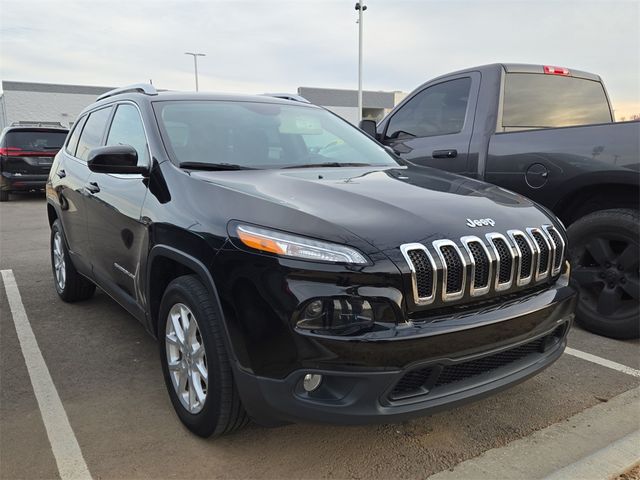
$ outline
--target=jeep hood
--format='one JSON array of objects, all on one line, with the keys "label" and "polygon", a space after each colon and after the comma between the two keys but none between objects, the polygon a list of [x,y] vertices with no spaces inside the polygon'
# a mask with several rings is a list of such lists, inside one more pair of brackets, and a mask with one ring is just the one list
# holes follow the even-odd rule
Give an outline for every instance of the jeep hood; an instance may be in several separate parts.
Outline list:
[{"label": "jeep hood", "polygon": [[[197,171],[190,174],[194,177],[227,190],[225,206],[229,218],[324,239],[348,241],[343,232],[350,232],[381,251],[396,248],[402,243],[427,242],[442,238],[458,238],[465,235],[482,235],[486,233],[551,223],[548,217],[528,199],[498,187],[475,180],[425,167],[396,168],[352,167],[333,168],[258,170],[214,172]],[[468,226],[469,220],[489,219],[493,221],[474,227]],[[332,225],[335,233],[328,235]],[[238,197],[228,195],[234,191]]]}]

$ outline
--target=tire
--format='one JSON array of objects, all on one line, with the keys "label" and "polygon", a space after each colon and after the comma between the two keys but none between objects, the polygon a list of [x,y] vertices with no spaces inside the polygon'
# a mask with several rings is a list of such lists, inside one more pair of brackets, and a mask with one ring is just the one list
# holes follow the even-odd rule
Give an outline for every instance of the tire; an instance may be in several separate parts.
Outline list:
[{"label": "tire", "polygon": [[[167,389],[176,413],[185,426],[196,435],[203,437],[218,436],[230,433],[246,425],[249,419],[242,405],[235,385],[228,355],[224,342],[223,329],[213,298],[196,275],[186,275],[173,280],[165,290],[159,310],[158,333],[162,369]],[[184,336],[183,326],[187,330],[188,344],[179,339]],[[202,366],[206,374],[206,383],[202,374]],[[169,362],[173,365],[170,371]],[[174,320],[169,320],[170,314]]]},{"label": "tire", "polygon": [[569,251],[572,267],[572,279],[580,294],[576,312],[576,319],[583,327],[595,333],[618,339],[630,339],[640,337],[640,216],[638,210],[626,209],[611,209],[594,212],[579,219],[568,228]]},{"label": "tire", "polygon": [[5,202],[9,201],[9,192],[5,190],[0,190],[0,202]]},{"label": "tire", "polygon": [[93,283],[77,272],[70,258],[60,220],[56,219],[53,224],[51,230],[50,244],[51,262],[55,288],[60,298],[66,302],[74,302],[88,299],[94,294],[96,286]]}]

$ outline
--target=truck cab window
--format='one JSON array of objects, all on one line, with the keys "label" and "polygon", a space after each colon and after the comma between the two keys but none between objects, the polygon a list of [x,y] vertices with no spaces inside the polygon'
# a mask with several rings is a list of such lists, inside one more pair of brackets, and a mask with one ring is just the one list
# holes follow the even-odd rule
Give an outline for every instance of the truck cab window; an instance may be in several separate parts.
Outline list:
[{"label": "truck cab window", "polygon": [[464,124],[472,78],[466,77],[437,84],[423,90],[411,99],[391,118],[387,129],[386,138],[390,139],[437,136],[457,133],[461,131]]}]

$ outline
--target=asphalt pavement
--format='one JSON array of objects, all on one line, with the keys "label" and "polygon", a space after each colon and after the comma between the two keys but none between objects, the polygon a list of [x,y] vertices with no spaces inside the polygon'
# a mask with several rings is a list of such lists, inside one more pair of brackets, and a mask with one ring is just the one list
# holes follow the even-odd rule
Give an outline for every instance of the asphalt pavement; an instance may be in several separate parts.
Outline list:
[{"label": "asphalt pavement", "polygon": [[[0,204],[0,270],[12,270],[34,336],[92,478],[423,478],[560,422],[586,409],[609,400],[640,385],[640,378],[566,353],[542,374],[495,396],[453,410],[399,424],[350,427],[302,424],[267,429],[254,424],[228,437],[205,440],[191,435],[175,416],[162,379],[157,344],[132,317],[100,290],[88,302],[65,304],[55,295],[49,257],[49,229],[43,196],[14,196],[9,203]],[[19,342],[4,287],[0,289],[0,478],[59,478],[59,472]],[[574,327],[570,335],[570,348],[640,370],[640,342],[607,339]]]}]

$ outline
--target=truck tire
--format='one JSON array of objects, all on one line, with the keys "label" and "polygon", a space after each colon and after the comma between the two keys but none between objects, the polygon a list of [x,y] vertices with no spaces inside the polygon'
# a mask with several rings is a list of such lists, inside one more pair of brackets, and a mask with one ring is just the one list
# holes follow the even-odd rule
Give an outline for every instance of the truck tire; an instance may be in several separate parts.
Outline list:
[{"label": "truck tire", "polygon": [[52,270],[54,279],[54,284],[59,297],[66,302],[74,302],[89,299],[94,293],[97,286],[76,271],[69,255],[60,220],[56,219],[53,224],[51,230],[50,245]]},{"label": "truck tire", "polygon": [[234,381],[230,363],[223,337],[223,329],[213,298],[196,275],[186,275],[175,279],[166,288],[159,310],[158,333],[161,361],[165,382],[174,408],[179,418],[190,431],[202,437],[218,436],[229,433],[246,425],[249,419],[242,405]]},{"label": "truck tire", "polygon": [[579,300],[576,310],[576,318],[579,324],[592,332],[618,339],[631,339],[640,337],[640,268],[639,264],[640,250],[640,216],[638,210],[628,209],[611,209],[594,212],[579,219],[568,228],[569,254],[572,266],[572,279],[580,294]]}]

